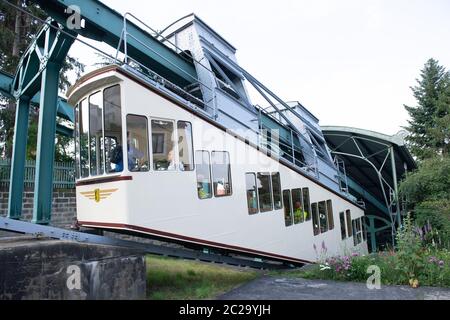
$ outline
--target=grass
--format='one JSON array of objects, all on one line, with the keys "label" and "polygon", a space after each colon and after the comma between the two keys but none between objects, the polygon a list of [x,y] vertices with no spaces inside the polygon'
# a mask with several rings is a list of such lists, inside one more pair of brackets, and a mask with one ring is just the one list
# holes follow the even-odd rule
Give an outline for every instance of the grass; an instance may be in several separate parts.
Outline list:
[{"label": "grass", "polygon": [[176,259],[162,257],[148,256],[146,260],[147,264],[147,286],[148,298],[152,300],[182,300],[213,299],[226,292],[258,277],[259,273],[253,270],[241,269],[201,262]]}]

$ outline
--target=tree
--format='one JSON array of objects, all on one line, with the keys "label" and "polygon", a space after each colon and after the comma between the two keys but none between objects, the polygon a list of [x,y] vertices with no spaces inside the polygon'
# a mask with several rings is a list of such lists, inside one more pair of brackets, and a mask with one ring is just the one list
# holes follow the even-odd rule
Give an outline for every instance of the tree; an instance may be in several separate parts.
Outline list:
[{"label": "tree", "polygon": [[447,124],[442,122],[442,115],[446,109],[445,104],[449,101],[445,99],[445,92],[448,91],[448,85],[450,82],[450,75],[438,61],[434,59],[429,59],[422,70],[420,79],[416,80],[418,85],[411,88],[418,104],[416,107],[405,106],[411,118],[408,122],[409,126],[405,128],[409,133],[407,140],[412,153],[420,160],[425,159],[441,152],[445,145],[440,134],[435,131],[437,126],[444,126]]},{"label": "tree", "polygon": [[431,225],[437,236],[435,240],[449,244],[450,238],[450,157],[446,157],[434,156],[436,157],[427,159],[421,162],[417,171],[411,174],[401,183],[400,188],[401,194],[406,195],[410,207],[413,211],[416,224],[420,226]]},{"label": "tree", "polygon": [[[6,72],[13,74],[16,69],[21,56],[26,50],[34,36],[39,30],[42,24],[39,20],[31,17],[31,16],[16,9],[4,2],[0,2],[0,69]],[[0,138],[2,150],[0,156],[9,159],[12,155],[12,149],[15,119],[15,103],[0,95]],[[68,56],[63,64],[60,75],[59,89],[63,93],[67,91],[71,84],[68,78],[68,72],[75,72],[78,79],[81,75],[85,66],[76,59],[72,57]],[[37,123],[39,115],[39,109],[32,107],[30,112],[27,149],[27,159],[36,159],[37,127]],[[74,152],[69,151],[73,148],[73,139],[70,137],[65,137],[57,135],[55,143],[55,161],[73,161],[74,157]],[[27,0],[17,0],[15,4],[25,9],[30,12],[35,16],[43,20],[47,18],[47,14],[36,5]],[[61,124],[61,119],[57,121]]]}]

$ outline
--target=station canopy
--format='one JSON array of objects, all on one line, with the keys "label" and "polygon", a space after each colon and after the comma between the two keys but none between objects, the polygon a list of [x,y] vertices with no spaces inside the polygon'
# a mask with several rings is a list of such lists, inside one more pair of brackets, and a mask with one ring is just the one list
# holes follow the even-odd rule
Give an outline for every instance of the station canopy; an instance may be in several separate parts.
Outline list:
[{"label": "station canopy", "polygon": [[348,186],[351,193],[369,203],[371,214],[375,214],[380,215],[384,214],[391,215],[397,211],[392,205],[393,193],[396,191],[398,183],[405,175],[409,171],[416,169],[416,163],[407,148],[405,143],[406,131],[401,131],[395,135],[391,136],[367,130],[347,127],[329,126],[323,126],[322,130],[328,145],[334,155],[343,160],[348,178]]}]

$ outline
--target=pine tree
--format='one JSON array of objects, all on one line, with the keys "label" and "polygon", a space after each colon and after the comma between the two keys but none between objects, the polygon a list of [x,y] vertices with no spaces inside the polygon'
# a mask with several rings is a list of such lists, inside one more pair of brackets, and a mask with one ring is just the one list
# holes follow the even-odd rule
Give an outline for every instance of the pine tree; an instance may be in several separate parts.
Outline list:
[{"label": "pine tree", "polygon": [[404,106],[412,119],[408,121],[409,125],[406,129],[409,133],[408,140],[411,152],[420,160],[431,157],[439,152],[439,147],[434,135],[430,134],[437,126],[437,121],[443,118],[438,116],[438,103],[442,98],[448,83],[449,75],[443,66],[440,66],[438,61],[434,59],[429,59],[421,73],[421,78],[417,80],[418,85],[411,88],[418,103],[416,107]]}]

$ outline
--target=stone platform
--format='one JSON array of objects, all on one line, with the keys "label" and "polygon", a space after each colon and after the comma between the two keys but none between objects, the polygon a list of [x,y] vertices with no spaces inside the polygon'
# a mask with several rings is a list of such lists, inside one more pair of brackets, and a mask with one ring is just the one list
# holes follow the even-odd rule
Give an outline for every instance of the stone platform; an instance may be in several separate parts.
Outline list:
[{"label": "stone platform", "polygon": [[87,244],[47,239],[39,239],[26,237],[0,238],[0,300],[44,299],[57,300],[105,300],[109,299],[118,300],[137,300],[146,298],[146,273],[145,254],[136,250],[125,248]]}]

